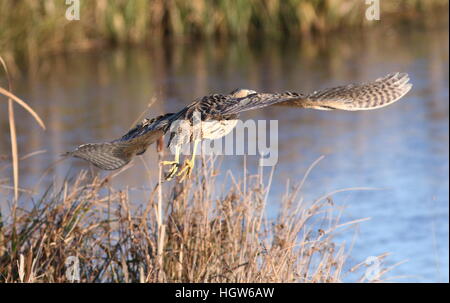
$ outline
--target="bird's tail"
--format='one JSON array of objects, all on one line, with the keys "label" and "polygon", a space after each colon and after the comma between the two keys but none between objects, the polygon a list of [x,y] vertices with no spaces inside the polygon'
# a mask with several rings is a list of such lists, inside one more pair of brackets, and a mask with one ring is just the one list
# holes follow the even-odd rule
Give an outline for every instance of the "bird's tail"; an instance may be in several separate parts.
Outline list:
[{"label": "bird's tail", "polygon": [[112,170],[117,169],[122,167],[131,161],[133,154],[127,153],[126,148],[120,145],[113,143],[90,143],[81,145],[71,152],[67,152],[64,156],[71,156],[79,158],[86,160],[90,162],[96,166],[101,169],[108,170]]},{"label": "bird's tail", "polygon": [[64,156],[71,156],[87,160],[99,168],[106,170],[112,170],[120,168],[129,163],[135,155],[139,155],[145,152],[146,148],[165,133],[161,130],[152,130],[154,131],[149,131],[143,135],[135,138],[124,141],[115,141],[104,143],[90,143],[81,145],[73,151],[64,154]]}]

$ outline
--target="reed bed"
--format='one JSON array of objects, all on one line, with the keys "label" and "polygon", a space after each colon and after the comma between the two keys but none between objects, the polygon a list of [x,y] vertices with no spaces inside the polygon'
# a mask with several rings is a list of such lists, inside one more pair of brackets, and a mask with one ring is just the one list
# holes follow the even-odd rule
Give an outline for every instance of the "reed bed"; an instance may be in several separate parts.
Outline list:
[{"label": "reed bed", "polygon": [[[226,0],[213,1],[201,0],[186,1],[182,0],[136,0],[132,1],[116,0],[80,1],[80,20],[70,21],[65,18],[67,6],[64,1],[46,0],[41,1],[27,0],[19,1],[5,0],[0,2],[0,51],[8,61],[19,60],[35,61],[40,55],[71,50],[88,49],[108,45],[142,44],[154,42],[160,43],[166,39],[189,39],[201,37],[227,39],[240,39],[264,35],[264,38],[289,38],[304,37],[349,27],[355,28],[379,23],[367,21],[364,17],[367,6],[364,1],[344,0]],[[448,0],[400,0],[398,1],[382,1],[381,10],[383,24],[407,22],[421,23],[435,20],[433,12],[448,8]]]},{"label": "reed bed", "polygon": [[[359,281],[365,281],[365,265],[349,268],[347,245],[335,243],[334,236],[344,228],[362,221],[340,222],[341,211],[334,204],[330,194],[313,201],[303,201],[301,190],[306,178],[289,188],[285,195],[274,200],[268,200],[271,177],[265,178],[260,174],[237,180],[231,173],[228,179],[229,185],[218,186],[214,161],[205,161],[204,165],[195,172],[195,177],[183,183],[174,182],[162,183],[158,180],[150,183],[151,188],[143,201],[131,201],[129,190],[116,190],[111,185],[112,175],[103,177],[83,171],[73,178],[68,178],[60,188],[50,188],[38,199],[24,194],[14,216],[5,216],[0,227],[0,282],[68,282],[67,272],[67,260],[74,257],[78,258],[80,267],[80,282],[342,282],[351,271],[359,272]],[[280,206],[276,216],[267,217],[266,205],[276,203]],[[379,281],[387,269],[383,269],[373,281]]]}]

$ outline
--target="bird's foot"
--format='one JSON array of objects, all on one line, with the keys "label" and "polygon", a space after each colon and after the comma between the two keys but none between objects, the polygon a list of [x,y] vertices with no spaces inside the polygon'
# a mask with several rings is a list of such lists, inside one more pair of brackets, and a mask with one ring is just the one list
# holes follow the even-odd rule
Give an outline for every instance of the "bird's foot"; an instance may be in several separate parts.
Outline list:
[{"label": "bird's foot", "polygon": [[165,180],[168,181],[170,181],[176,174],[180,166],[179,162],[177,161],[163,161],[162,160],[161,165],[171,165],[171,167],[169,171],[165,176]]},{"label": "bird's foot", "polygon": [[192,171],[194,166],[194,160],[186,160],[184,164],[184,166],[177,174],[177,176],[181,177],[179,181],[181,182],[190,177]]}]

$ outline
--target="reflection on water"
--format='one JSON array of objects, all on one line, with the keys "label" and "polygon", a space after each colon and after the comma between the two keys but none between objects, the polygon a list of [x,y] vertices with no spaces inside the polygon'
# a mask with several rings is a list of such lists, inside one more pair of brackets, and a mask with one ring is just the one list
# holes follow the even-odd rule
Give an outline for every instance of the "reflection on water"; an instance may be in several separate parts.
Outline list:
[{"label": "reflection on water", "polygon": [[[394,269],[391,276],[402,276],[399,281],[448,281],[448,234],[449,230],[448,199],[448,141],[448,29],[424,31],[386,29],[381,32],[369,32],[359,35],[342,35],[300,44],[292,42],[259,44],[251,47],[245,44],[217,45],[213,43],[190,44],[123,51],[104,51],[93,54],[75,54],[44,59],[37,74],[15,82],[15,92],[29,102],[47,123],[48,131],[42,132],[22,110],[17,110],[20,151],[22,155],[43,149],[47,152],[21,162],[21,186],[32,187],[58,155],[81,143],[113,139],[127,130],[150,103],[154,102],[146,113],[151,116],[179,109],[197,97],[213,92],[228,92],[237,87],[244,87],[262,91],[311,91],[321,88],[350,82],[371,80],[393,71],[404,71],[410,74],[414,88],[403,100],[389,107],[369,112],[325,112],[310,110],[287,110],[283,108],[270,108],[245,114],[244,119],[279,119],[279,160],[271,195],[277,198],[284,191],[287,179],[299,180],[309,165],[322,154],[327,156],[312,173],[304,189],[305,197],[313,198],[338,188],[359,186],[384,188],[380,191],[343,193],[335,196],[336,204],[347,206],[345,219],[372,218],[360,226],[357,240],[351,254],[353,262],[361,262],[369,256],[391,251],[388,266],[405,259],[409,262]],[[141,160],[137,159],[133,168],[125,172],[116,182],[117,187],[145,188],[148,179]],[[9,153],[8,122],[2,119],[0,125],[3,135],[0,139],[0,155]],[[242,157],[226,157],[222,166],[242,175]],[[79,168],[88,167],[82,161],[67,161],[55,167],[57,176],[64,176],[71,164]],[[156,153],[151,147],[144,158],[156,172]],[[338,240],[350,243],[354,234],[345,231]],[[256,157],[248,157],[248,169],[256,169]],[[44,185],[54,180],[43,178]],[[1,112],[5,111],[4,103],[0,105]]]}]

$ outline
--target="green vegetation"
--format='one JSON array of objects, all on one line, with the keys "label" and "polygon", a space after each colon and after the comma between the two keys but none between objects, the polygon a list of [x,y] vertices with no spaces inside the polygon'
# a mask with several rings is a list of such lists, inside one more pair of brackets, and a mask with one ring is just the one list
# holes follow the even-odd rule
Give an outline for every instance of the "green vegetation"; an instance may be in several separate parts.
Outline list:
[{"label": "green vegetation", "polygon": [[[29,0],[17,1],[5,0],[0,2],[0,53],[9,62],[21,59],[32,61],[41,55],[68,50],[88,49],[106,45],[142,44],[161,41],[167,38],[177,38],[189,39],[201,37],[208,37],[224,39],[241,39],[263,34],[267,37],[280,38],[306,37],[312,34],[328,32],[346,27],[358,27],[374,24],[364,18],[366,6],[364,1],[344,0],[226,0],[211,1],[203,0],[186,1],[182,0],[135,0],[131,1],[119,0],[80,1],[80,21],[70,21],[65,18],[67,6],[64,1],[46,0],[39,1]],[[383,23],[407,21],[419,22],[432,21],[430,12],[443,7],[448,7],[448,0],[401,0],[399,1],[382,1],[381,12]]]}]

